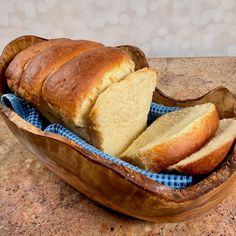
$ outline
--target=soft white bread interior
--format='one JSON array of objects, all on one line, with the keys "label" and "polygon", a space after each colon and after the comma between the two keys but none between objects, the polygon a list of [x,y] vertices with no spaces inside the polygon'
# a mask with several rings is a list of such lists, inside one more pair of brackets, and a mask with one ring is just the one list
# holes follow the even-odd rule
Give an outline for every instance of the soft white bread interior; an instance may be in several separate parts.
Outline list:
[{"label": "soft white bread interior", "polygon": [[186,174],[195,175],[208,173],[212,171],[224,158],[228,152],[234,141],[236,137],[236,120],[232,119],[224,119],[220,120],[218,129],[212,138],[198,151],[190,155],[190,156],[167,169],[172,170],[176,170],[182,173]]},{"label": "soft white bread interior", "polygon": [[146,128],[147,122],[147,117],[152,99],[152,95],[156,85],[157,75],[153,69],[145,68],[132,73],[131,73],[119,82],[114,83],[99,95],[89,115],[90,125],[89,132],[90,130],[92,144],[98,148],[111,155],[120,155],[142,131]]},{"label": "soft white bread interior", "polygon": [[211,103],[208,103],[199,105],[168,113],[162,116],[152,123],[129,147],[119,158],[136,165],[142,168],[157,172],[163,170],[172,165],[177,163],[197,150],[214,134],[218,127],[219,119],[215,105]]}]

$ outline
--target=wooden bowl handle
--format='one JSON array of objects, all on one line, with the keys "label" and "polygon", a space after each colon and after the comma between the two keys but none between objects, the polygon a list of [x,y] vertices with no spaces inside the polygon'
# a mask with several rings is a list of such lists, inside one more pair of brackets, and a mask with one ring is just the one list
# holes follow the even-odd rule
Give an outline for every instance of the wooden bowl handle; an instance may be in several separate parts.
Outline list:
[{"label": "wooden bowl handle", "polygon": [[139,48],[135,46],[129,45],[121,45],[116,47],[119,48],[125,51],[130,57],[134,62],[135,64],[135,71],[146,67],[149,67],[146,56],[145,55],[143,51]]}]

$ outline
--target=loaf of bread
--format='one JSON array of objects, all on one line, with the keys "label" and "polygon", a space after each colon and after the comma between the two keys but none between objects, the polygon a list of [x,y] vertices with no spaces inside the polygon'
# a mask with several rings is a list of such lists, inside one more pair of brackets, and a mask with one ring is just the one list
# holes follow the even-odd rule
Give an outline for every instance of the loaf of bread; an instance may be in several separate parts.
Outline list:
[{"label": "loaf of bread", "polygon": [[220,120],[218,129],[212,138],[199,150],[195,152],[183,160],[174,165],[169,167],[168,170],[176,170],[180,172],[185,174],[194,175],[205,174],[211,172],[224,158],[228,152],[233,143],[236,138],[236,120],[232,119],[224,119]]},{"label": "loaf of bread", "polygon": [[211,103],[207,103],[202,105],[199,105],[168,113],[162,116],[155,121],[130,145],[126,151],[121,154],[120,158],[142,168],[157,172],[164,170],[168,167],[175,164],[184,159],[195,151],[197,151],[207,140],[213,136],[219,125],[219,117],[215,105]]},{"label": "loaf of bread", "polygon": [[[106,47],[100,43],[84,40],[55,39],[35,44],[27,48],[18,54],[10,63],[5,73],[9,87],[18,95],[31,103],[51,122],[61,123],[73,131],[92,144],[110,154],[121,153],[130,143],[132,138],[135,138],[146,127],[147,119],[147,114],[150,106],[153,90],[154,92],[157,77],[156,72],[147,68],[141,71],[134,72],[135,65],[133,61],[125,51],[121,49],[113,47]],[[123,106],[127,105],[122,114],[116,103],[119,101],[119,96],[127,97],[129,100],[123,100]],[[127,130],[118,130],[122,123],[127,128],[135,118],[135,123],[129,129],[131,133],[127,137]],[[108,140],[112,143],[117,142],[117,134],[114,133],[119,131],[119,138],[116,149],[109,147]],[[115,130],[111,130],[112,135],[104,128],[108,124]],[[134,99],[131,95],[137,96],[137,92],[141,98]],[[101,114],[106,112],[108,116],[105,119]],[[109,105],[102,101],[111,99]],[[141,85],[146,89],[142,95]],[[119,123],[114,123],[115,119],[119,119]],[[140,112],[139,117],[134,112]],[[97,98],[101,95],[101,99]],[[117,96],[118,100],[113,95]]]}]

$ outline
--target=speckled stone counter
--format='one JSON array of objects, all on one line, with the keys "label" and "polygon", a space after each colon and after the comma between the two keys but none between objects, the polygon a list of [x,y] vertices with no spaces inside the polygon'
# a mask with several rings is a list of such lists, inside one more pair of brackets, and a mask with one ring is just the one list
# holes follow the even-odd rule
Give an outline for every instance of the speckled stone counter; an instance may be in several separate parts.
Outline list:
[{"label": "speckled stone counter", "polygon": [[[197,235],[236,235],[236,187],[232,187],[232,193],[223,202],[203,216],[186,222],[171,224],[165,224],[149,223],[126,216],[106,208],[94,202],[65,183],[35,160],[34,156],[27,151],[16,139],[6,126],[2,119],[0,119],[0,126],[1,130],[0,139],[0,235],[104,235]],[[234,93],[236,93],[236,72],[229,69],[236,68],[236,59],[231,60],[232,65],[222,61],[212,61],[204,62],[200,59],[194,62],[197,66],[190,70],[189,64],[184,61],[159,59],[155,60],[151,60],[150,64],[160,69],[161,79],[157,85],[165,92],[176,98],[196,97],[219,85],[225,85]],[[182,71],[189,76],[182,76],[178,71],[181,63]],[[207,63],[214,64],[215,69],[210,69]],[[204,67],[209,69],[203,70]],[[174,76],[177,72],[178,76]]]}]

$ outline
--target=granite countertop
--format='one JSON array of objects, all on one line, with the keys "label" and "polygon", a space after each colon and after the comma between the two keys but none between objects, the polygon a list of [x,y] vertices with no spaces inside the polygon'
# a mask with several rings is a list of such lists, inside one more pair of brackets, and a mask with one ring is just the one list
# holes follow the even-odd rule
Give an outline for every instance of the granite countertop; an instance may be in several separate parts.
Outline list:
[{"label": "granite countertop", "polygon": [[[231,195],[226,198],[223,202],[209,212],[204,216],[185,222],[170,224],[150,223],[129,217],[106,208],[96,203],[77,191],[71,187],[48,170],[39,163],[30,152],[25,149],[16,139],[4,123],[0,118],[0,126],[1,130],[0,141],[0,235],[115,235],[236,235],[236,186],[232,187]],[[157,85],[167,94],[176,98],[197,97],[219,85],[226,85],[232,92],[236,94],[236,72],[232,72],[229,67],[235,68],[236,62],[235,58],[231,60],[231,65],[223,59],[220,61],[208,60],[209,65],[203,60],[193,61],[194,69],[191,70],[184,66],[187,60],[178,61],[174,59],[169,60],[163,59],[151,60],[149,64],[160,69],[161,79]],[[186,69],[185,73],[189,76],[178,75],[178,69],[181,64]],[[194,76],[195,71],[199,76]]]}]

